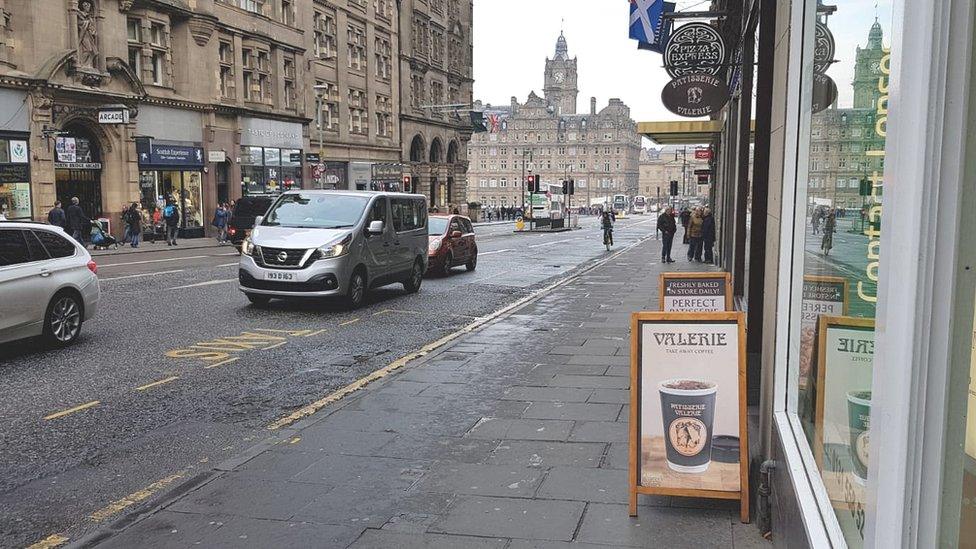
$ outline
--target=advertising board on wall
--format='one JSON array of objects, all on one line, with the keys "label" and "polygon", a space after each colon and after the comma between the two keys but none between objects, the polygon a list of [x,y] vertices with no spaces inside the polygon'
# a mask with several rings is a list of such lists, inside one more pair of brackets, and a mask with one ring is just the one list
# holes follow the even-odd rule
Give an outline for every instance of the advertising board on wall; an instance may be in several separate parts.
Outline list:
[{"label": "advertising board on wall", "polygon": [[745,405],[745,318],[743,313],[641,313],[632,314],[630,468],[630,515],[637,514],[637,493],[740,500],[741,520],[748,523],[748,444]]}]

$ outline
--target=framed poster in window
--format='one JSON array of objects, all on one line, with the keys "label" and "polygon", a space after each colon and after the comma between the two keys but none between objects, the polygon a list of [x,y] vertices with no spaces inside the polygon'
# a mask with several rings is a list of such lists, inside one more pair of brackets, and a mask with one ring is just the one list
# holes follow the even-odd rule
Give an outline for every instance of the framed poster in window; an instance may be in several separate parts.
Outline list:
[{"label": "framed poster in window", "polygon": [[630,481],[630,515],[637,516],[637,494],[665,495],[740,500],[741,522],[749,522],[748,441],[746,413],[745,315],[739,312],[697,313],[640,312],[632,315],[629,473]]}]

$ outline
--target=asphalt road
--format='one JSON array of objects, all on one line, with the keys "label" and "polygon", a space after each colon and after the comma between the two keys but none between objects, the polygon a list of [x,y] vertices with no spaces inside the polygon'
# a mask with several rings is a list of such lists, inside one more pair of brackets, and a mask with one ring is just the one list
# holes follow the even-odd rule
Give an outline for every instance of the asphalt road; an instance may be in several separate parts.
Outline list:
[{"label": "asphalt road", "polygon": [[[103,294],[98,317],[85,325],[79,341],[71,349],[49,352],[31,340],[0,348],[0,547],[23,547],[44,539],[77,538],[131,506],[161,493],[166,488],[243,450],[269,434],[268,426],[301,407],[460,328],[607,254],[595,219],[587,218],[581,231],[516,236],[508,225],[477,228],[480,257],[475,273],[459,268],[449,277],[427,277],[419,294],[407,295],[398,284],[373,292],[367,307],[351,312],[332,302],[274,302],[269,310],[251,307],[236,286],[237,262],[233,248],[197,248],[97,257]],[[618,221],[615,233],[617,250],[655,232],[651,215]]]}]

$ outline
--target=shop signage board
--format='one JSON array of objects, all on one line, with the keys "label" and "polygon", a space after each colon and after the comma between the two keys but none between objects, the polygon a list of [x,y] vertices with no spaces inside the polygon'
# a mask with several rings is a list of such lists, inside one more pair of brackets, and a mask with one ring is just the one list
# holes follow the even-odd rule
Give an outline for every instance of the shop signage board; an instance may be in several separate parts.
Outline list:
[{"label": "shop signage board", "polygon": [[642,494],[740,500],[740,516],[743,523],[749,522],[748,441],[746,407],[745,314],[740,312],[692,313],[639,312],[632,315],[629,474],[629,511],[631,516],[637,516],[637,495]]},{"label": "shop signage board", "polygon": [[700,185],[706,185],[710,183],[710,176],[708,175],[698,175],[697,178],[697,183]]},{"label": "shop signage board", "polygon": [[831,77],[824,74],[815,73],[813,82],[812,113],[815,114],[824,110],[831,106],[838,99],[838,90],[836,84]]},{"label": "shop signage board", "polygon": [[700,22],[692,22],[681,26],[673,32],[664,51],[663,58],[665,68],[668,74],[674,79],[684,76],[695,74],[717,75],[723,70],[726,56],[726,49],[724,40],[716,28],[706,23]]},{"label": "shop signage board", "polygon": [[712,157],[712,152],[710,148],[699,148],[695,150],[695,160],[710,160]]},{"label": "shop signage board", "polygon": [[705,175],[707,176],[712,174],[712,170],[710,169],[695,169],[694,172],[695,175]]},{"label": "shop signage board", "polygon": [[0,164],[0,184],[17,183],[21,183],[30,181],[30,172],[28,164]]},{"label": "shop signage board", "polygon": [[100,110],[98,113],[98,120],[99,124],[106,124],[110,125],[117,124],[127,124],[130,120],[129,109],[112,109]]},{"label": "shop signage board", "polygon": [[148,139],[137,139],[136,141],[139,164],[146,166],[165,166],[202,167],[204,163],[203,147],[160,144]]},{"label": "shop signage board", "polygon": [[723,312],[732,310],[732,300],[731,277],[729,273],[718,272],[696,273],[673,272],[669,273],[661,273],[659,279],[660,297],[659,304],[662,312]]},{"label": "shop signage board", "polygon": [[29,161],[27,142],[23,140],[9,140],[9,159],[11,163],[24,164],[28,163]]},{"label": "shop signage board", "polygon": [[210,150],[212,151],[208,151],[208,161],[214,163],[222,163],[226,161],[226,152],[222,150],[216,151]]},{"label": "shop signage board", "polygon": [[814,46],[814,73],[825,74],[832,63],[835,53],[835,41],[832,33],[825,23],[821,22],[817,22],[815,31]]},{"label": "shop signage board", "polygon": [[864,521],[857,518],[866,512],[866,485],[870,447],[872,378],[875,338],[875,319],[841,316],[821,316],[818,323],[816,394],[813,449],[815,459],[821,471],[829,500],[835,509],[842,530],[847,540],[864,539]]},{"label": "shop signage board", "polygon": [[306,163],[313,164],[318,164],[321,162],[320,153],[305,153],[305,159]]},{"label": "shop signage board", "polygon": [[672,112],[684,117],[705,117],[716,113],[729,101],[729,94],[723,79],[709,74],[691,74],[678,77],[670,81],[662,90],[662,103]]},{"label": "shop signage board", "polygon": [[54,165],[56,169],[66,169],[89,170],[98,170],[102,169],[102,164],[98,162],[55,162]]}]

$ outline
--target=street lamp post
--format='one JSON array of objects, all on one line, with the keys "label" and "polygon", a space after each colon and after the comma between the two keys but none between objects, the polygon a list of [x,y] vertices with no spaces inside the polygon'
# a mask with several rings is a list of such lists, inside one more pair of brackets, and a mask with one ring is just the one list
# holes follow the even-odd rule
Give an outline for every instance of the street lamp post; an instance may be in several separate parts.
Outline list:
[{"label": "street lamp post", "polygon": [[[323,115],[324,93],[329,87],[325,85],[316,85],[312,87],[316,96],[316,113],[318,129],[318,142],[319,162],[323,164],[324,154],[324,126]],[[320,171],[319,180],[320,188],[324,188],[324,171]]]}]

